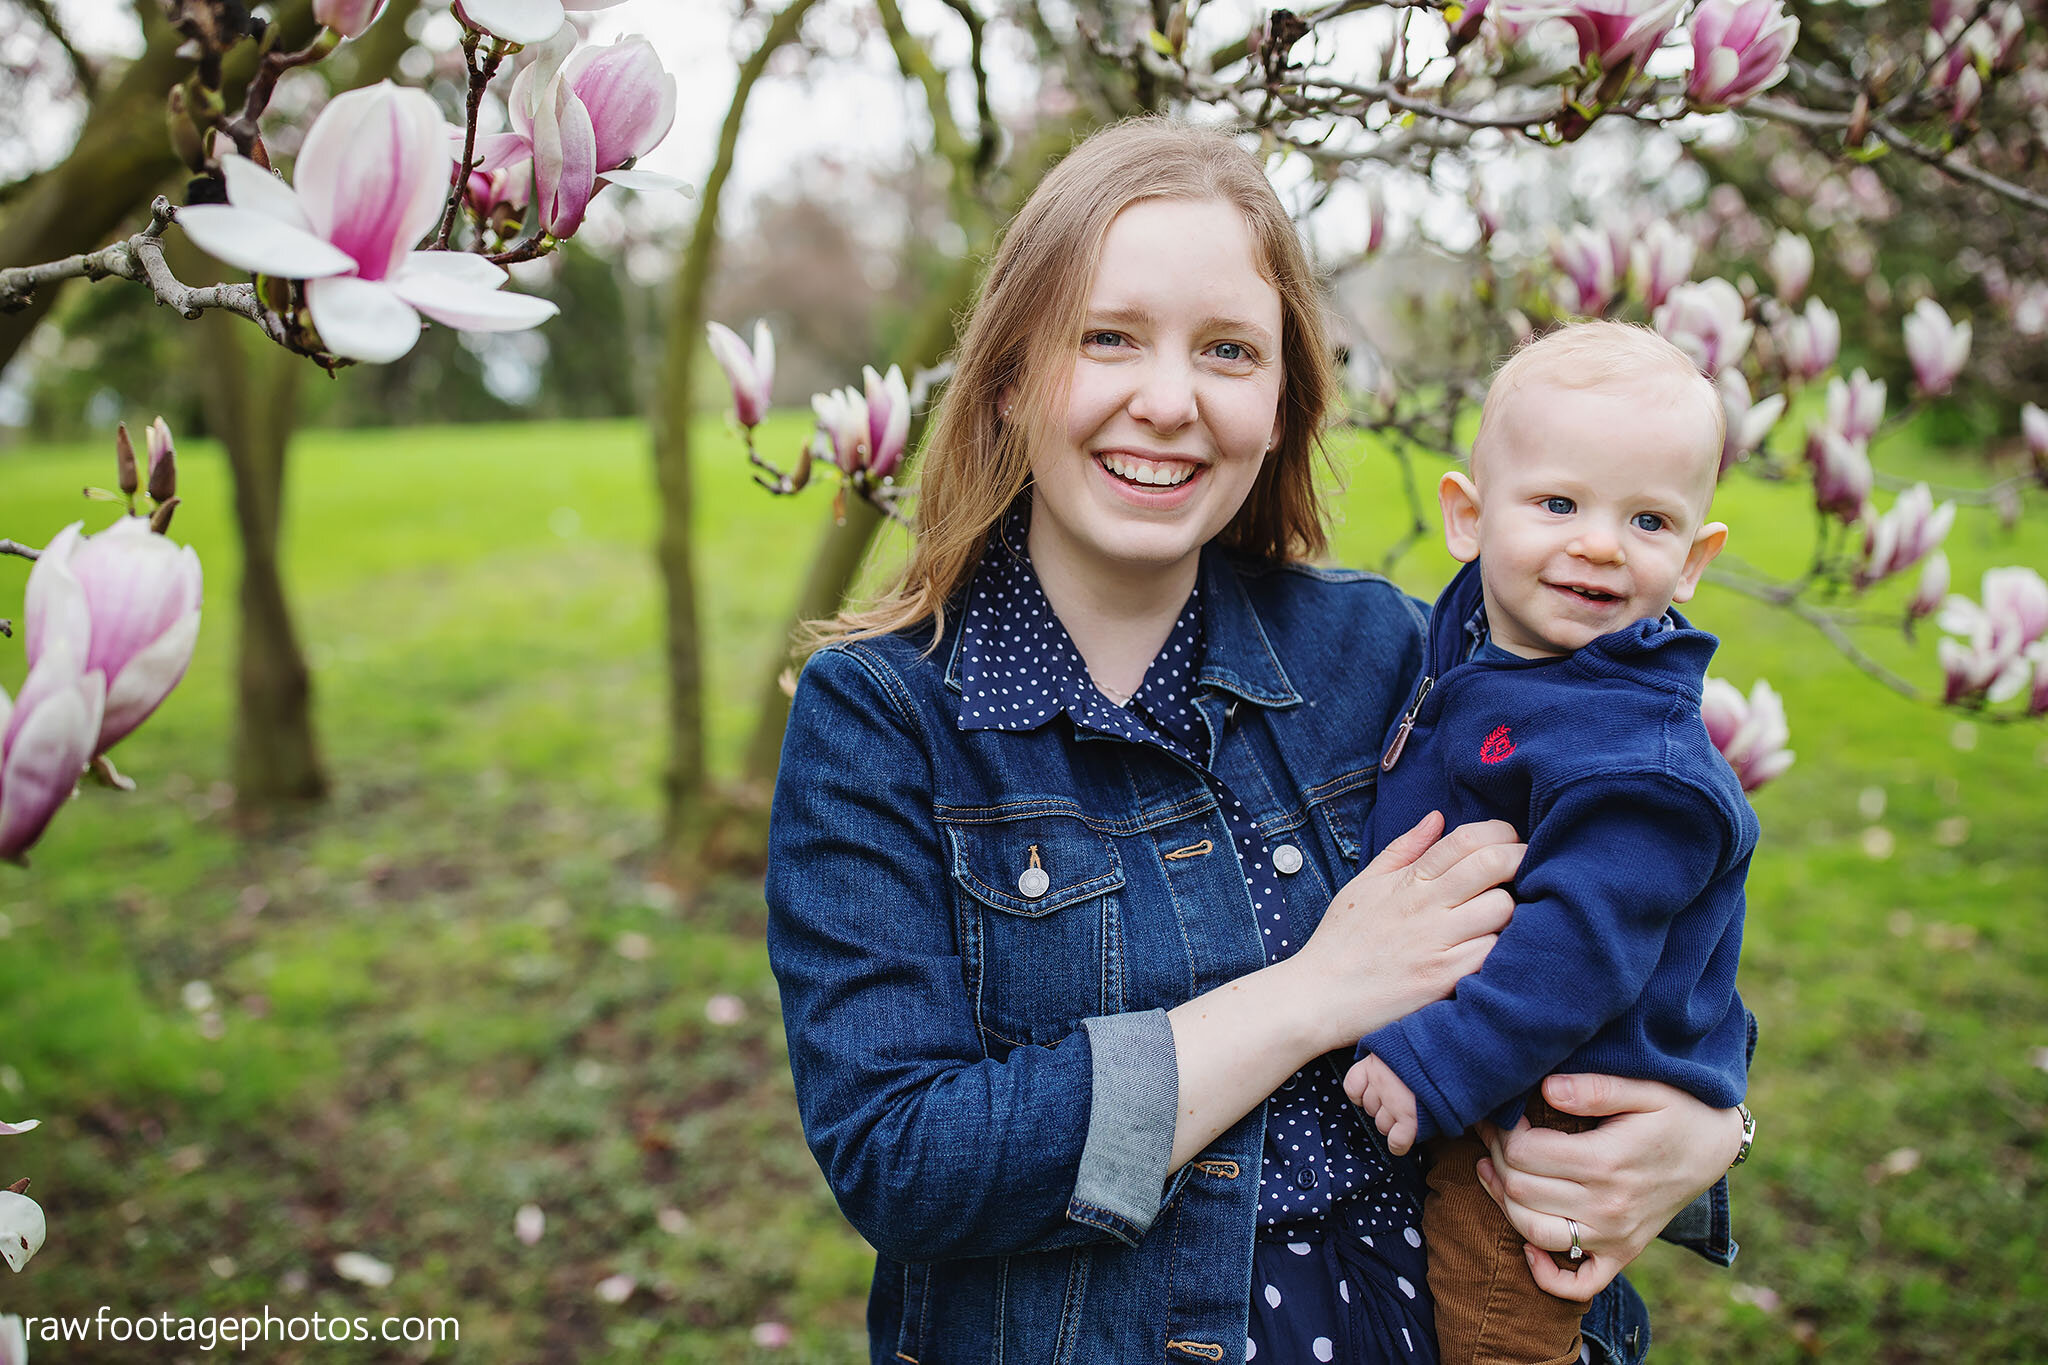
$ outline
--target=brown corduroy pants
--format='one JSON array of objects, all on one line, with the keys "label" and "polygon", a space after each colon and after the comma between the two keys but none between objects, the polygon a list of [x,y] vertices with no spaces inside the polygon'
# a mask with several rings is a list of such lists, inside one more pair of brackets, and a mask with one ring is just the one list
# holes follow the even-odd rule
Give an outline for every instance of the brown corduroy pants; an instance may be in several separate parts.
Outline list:
[{"label": "brown corduroy pants", "polygon": [[[1470,1132],[1431,1143],[1423,1226],[1441,1365],[1576,1365],[1580,1350],[1580,1320],[1586,1305],[1552,1296],[1537,1287],[1524,1259],[1524,1241],[1478,1180],[1475,1163],[1488,1151]],[[1533,1125],[1581,1132],[1598,1122],[1553,1110],[1537,1096],[1527,1110]]]}]

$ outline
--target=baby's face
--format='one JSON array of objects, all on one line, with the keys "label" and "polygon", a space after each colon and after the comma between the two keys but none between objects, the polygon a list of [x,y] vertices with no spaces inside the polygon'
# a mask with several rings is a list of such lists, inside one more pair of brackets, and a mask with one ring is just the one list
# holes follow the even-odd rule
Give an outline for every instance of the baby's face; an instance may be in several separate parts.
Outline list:
[{"label": "baby's face", "polygon": [[[1661,617],[1674,602],[1688,601],[1725,535],[1725,527],[1705,523],[1720,456],[1710,416],[1696,394],[1676,385],[1613,389],[1571,389],[1532,384],[1515,393],[1488,449],[1474,453],[1477,521],[1471,528],[1481,560],[1490,628],[1497,643],[1524,658],[1565,654],[1640,619]],[[1447,477],[1444,508],[1454,553],[1459,549]]]}]

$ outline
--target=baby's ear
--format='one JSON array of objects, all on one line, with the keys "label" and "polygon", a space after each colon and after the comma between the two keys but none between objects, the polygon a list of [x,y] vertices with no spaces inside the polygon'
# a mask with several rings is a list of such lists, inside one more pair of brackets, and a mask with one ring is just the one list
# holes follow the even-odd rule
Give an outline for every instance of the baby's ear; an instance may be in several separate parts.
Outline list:
[{"label": "baby's ear", "polygon": [[1725,524],[1715,522],[1703,525],[1695,534],[1680,581],[1672,599],[1675,604],[1684,604],[1692,599],[1705,569],[1725,546],[1729,532]]},{"label": "baby's ear", "polygon": [[1438,492],[1447,549],[1456,560],[1468,563],[1478,558],[1480,552],[1479,537],[1480,501],[1476,487],[1467,475],[1458,471],[1445,472],[1439,481]]}]

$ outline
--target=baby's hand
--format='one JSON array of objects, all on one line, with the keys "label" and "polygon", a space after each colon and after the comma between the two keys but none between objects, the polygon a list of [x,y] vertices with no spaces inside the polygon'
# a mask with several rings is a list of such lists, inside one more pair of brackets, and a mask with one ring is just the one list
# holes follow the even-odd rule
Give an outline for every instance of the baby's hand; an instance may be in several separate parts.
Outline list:
[{"label": "baby's hand", "polygon": [[1386,1136],[1389,1150],[1396,1155],[1406,1154],[1412,1146],[1418,1130],[1417,1107],[1413,1092],[1378,1056],[1369,1055],[1354,1065],[1346,1075],[1344,1087],[1351,1100],[1372,1117],[1376,1127]]}]

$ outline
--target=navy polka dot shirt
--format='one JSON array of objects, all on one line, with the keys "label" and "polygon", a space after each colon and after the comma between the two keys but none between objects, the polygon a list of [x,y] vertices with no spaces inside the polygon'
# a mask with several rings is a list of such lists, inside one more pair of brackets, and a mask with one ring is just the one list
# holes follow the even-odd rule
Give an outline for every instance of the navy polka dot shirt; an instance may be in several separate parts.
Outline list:
[{"label": "navy polka dot shirt", "polygon": [[[1119,707],[1094,685],[1080,654],[1046,598],[1025,549],[1029,503],[1024,503],[996,530],[970,587],[962,627],[962,728],[1032,730],[1063,712],[1078,726],[1172,752],[1203,775],[1224,811],[1244,876],[1247,897],[1262,929],[1268,963],[1287,957],[1301,946],[1284,936],[1281,889],[1269,848],[1241,803],[1209,770],[1211,737],[1193,702],[1203,650],[1203,610],[1198,584],[1131,700]],[[1372,1245],[1409,1249],[1405,1239],[1419,1223],[1419,1203],[1360,1126],[1366,1121],[1344,1095],[1339,1080],[1320,1059],[1290,1077],[1270,1100],[1261,1181],[1259,1223],[1266,1236],[1344,1230]],[[1420,1248],[1414,1248],[1414,1275],[1422,1274]]]}]

